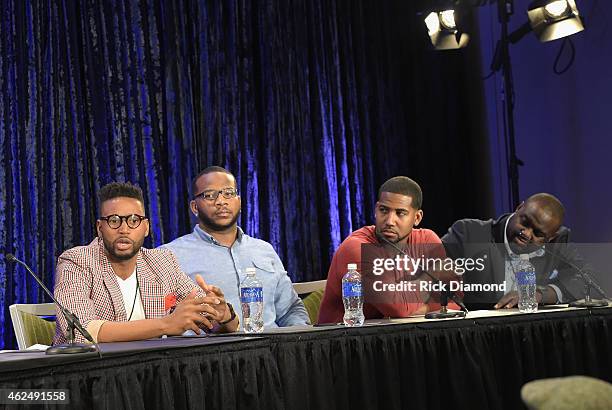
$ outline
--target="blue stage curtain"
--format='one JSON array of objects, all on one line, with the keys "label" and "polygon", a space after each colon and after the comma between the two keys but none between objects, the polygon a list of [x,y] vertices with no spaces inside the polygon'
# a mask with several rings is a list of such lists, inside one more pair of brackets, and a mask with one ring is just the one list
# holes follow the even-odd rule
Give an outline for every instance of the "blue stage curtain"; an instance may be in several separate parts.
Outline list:
[{"label": "blue stage curtain", "polygon": [[[188,211],[191,178],[204,166],[223,165],[237,175],[243,206],[240,224],[247,233],[273,243],[294,282],[325,278],[332,253],[350,232],[372,221],[377,185],[394,174],[421,175],[430,186],[440,181],[440,190],[454,190],[446,178],[454,172],[442,167],[434,177],[429,161],[443,162],[453,149],[442,142],[428,143],[438,126],[423,113],[440,108],[450,115],[441,132],[452,138],[462,126],[461,110],[466,111],[454,89],[462,75],[459,65],[469,57],[452,53],[447,57],[432,56],[426,49],[427,35],[413,5],[405,1],[304,0],[155,1],[151,0],[2,0],[0,14],[0,251],[13,253],[30,264],[52,289],[56,257],[65,249],[91,242],[98,213],[96,192],[109,181],[130,181],[142,186],[153,230],[145,246],[158,246],[190,231],[194,223]],[[7,306],[13,303],[34,303],[48,300],[32,279],[0,257],[0,343],[14,346]],[[444,70],[454,75],[446,80],[438,80]],[[429,92],[428,84],[434,86],[438,97]]]}]

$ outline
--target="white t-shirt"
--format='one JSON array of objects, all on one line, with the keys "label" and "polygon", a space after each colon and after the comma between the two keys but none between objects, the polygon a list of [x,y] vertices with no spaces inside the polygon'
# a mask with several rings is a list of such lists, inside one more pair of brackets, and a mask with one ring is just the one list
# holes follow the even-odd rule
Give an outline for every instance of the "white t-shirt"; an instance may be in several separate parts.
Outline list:
[{"label": "white t-shirt", "polygon": [[[122,294],[127,318],[131,321],[144,319],[146,318],[139,288],[137,290],[137,275],[135,269],[134,272],[125,280],[124,280],[117,276],[117,280]],[[136,302],[133,301],[136,296]],[[133,306],[133,312],[132,313],[132,305]]]}]

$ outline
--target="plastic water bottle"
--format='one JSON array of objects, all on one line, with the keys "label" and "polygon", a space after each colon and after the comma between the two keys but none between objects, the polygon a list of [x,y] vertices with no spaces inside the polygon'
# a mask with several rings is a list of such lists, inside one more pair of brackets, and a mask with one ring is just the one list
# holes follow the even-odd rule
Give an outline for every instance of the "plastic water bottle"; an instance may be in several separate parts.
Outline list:
[{"label": "plastic water bottle", "polygon": [[261,333],[264,329],[264,323],[263,312],[264,308],[263,299],[263,288],[262,284],[256,276],[256,268],[246,268],[246,277],[240,285],[240,297],[243,320],[243,329],[245,333]]},{"label": "plastic water bottle", "polygon": [[520,312],[529,313],[537,311],[538,307],[536,296],[536,274],[535,269],[529,260],[529,255],[525,254],[520,254],[520,261],[516,273],[515,272],[518,293],[519,297],[518,307]]},{"label": "plastic water bottle", "polygon": [[348,265],[348,272],[342,277],[342,288],[343,302],[345,311],[343,321],[345,326],[362,326],[364,322],[363,305],[363,299],[361,281],[361,277],[357,270],[357,264],[352,263]]}]

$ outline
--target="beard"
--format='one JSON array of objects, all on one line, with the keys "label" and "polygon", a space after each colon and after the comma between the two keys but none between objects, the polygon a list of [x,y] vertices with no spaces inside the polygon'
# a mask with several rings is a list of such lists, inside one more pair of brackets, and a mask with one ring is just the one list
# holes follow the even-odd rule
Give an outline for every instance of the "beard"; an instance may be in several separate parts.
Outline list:
[{"label": "beard", "polygon": [[388,242],[396,244],[402,241],[407,238],[410,234],[410,233],[407,234],[403,236],[403,237],[398,234],[395,235],[397,235],[395,239],[390,239],[383,235],[382,230],[377,227],[375,229],[375,235],[380,243],[384,243]]},{"label": "beard", "polygon": [[198,218],[201,223],[208,228],[213,231],[223,231],[235,225],[240,214],[240,211],[235,214],[229,222],[221,224],[217,223],[213,219],[209,217],[203,212],[198,208]]},{"label": "beard", "polygon": [[[128,238],[119,238],[112,242],[103,237],[102,236],[103,243],[108,255],[113,259],[117,261],[125,261],[130,259],[134,257],[138,252],[142,246],[144,242],[144,237],[139,241],[133,241]],[[120,239],[129,239],[132,243],[132,251],[128,253],[124,253],[118,254],[115,250],[114,244]]]}]

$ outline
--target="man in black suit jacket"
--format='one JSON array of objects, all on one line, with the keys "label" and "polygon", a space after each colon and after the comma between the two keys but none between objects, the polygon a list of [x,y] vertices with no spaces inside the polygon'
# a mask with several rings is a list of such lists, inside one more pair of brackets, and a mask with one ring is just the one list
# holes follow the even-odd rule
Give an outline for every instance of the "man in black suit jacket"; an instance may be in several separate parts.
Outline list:
[{"label": "man in black suit jacket", "polygon": [[463,275],[463,283],[469,285],[500,284],[506,281],[506,291],[465,291],[464,302],[473,308],[512,308],[518,304],[518,295],[514,282],[515,267],[518,263],[520,254],[530,254],[530,260],[536,269],[537,285],[536,295],[538,303],[551,304],[575,300],[575,279],[577,273],[571,264],[584,268],[584,262],[573,247],[568,245],[570,230],[562,224],[565,210],[559,200],[550,194],[540,193],[532,196],[518,206],[513,214],[505,214],[494,220],[463,219],[454,223],[446,235],[441,238],[449,257],[454,258],[484,258],[484,268],[480,271],[473,269]]}]

